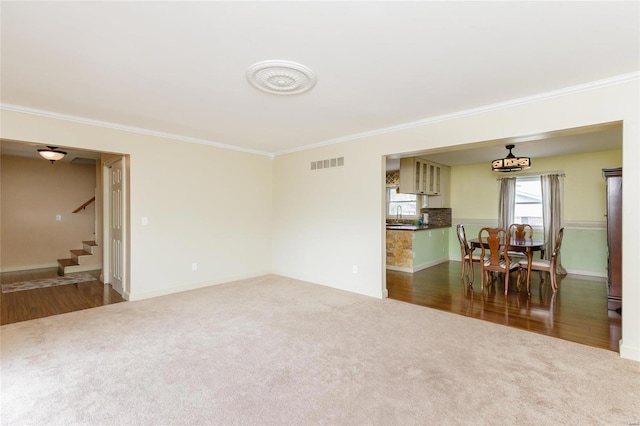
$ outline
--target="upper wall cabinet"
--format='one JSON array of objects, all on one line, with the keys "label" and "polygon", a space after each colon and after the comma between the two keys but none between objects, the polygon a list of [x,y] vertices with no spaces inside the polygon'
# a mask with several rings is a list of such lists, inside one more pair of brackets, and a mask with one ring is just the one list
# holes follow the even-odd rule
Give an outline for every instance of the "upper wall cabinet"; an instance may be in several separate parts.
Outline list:
[{"label": "upper wall cabinet", "polygon": [[443,189],[443,168],[448,167],[416,157],[410,158],[402,158],[400,164],[400,181],[399,192],[406,193],[429,195],[440,195]]}]

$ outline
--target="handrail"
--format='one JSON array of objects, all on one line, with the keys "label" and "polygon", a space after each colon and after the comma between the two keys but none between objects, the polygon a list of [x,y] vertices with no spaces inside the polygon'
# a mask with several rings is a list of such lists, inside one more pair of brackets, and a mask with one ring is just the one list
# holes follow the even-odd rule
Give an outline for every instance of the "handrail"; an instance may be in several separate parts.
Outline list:
[{"label": "handrail", "polygon": [[72,213],[77,213],[81,210],[83,210],[90,204],[95,201],[95,196],[90,199],[74,210]]}]

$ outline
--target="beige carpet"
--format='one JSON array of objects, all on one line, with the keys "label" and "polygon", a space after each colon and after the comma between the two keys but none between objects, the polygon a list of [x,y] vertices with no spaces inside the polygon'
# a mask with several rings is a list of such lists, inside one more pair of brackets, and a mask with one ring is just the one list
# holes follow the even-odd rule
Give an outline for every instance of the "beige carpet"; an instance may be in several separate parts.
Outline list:
[{"label": "beige carpet", "polygon": [[549,424],[588,424],[627,425],[640,423],[640,363],[624,360],[615,353],[452,314],[390,300],[379,300],[272,275],[148,300],[118,304],[1,327],[1,425],[234,425],[270,425]]}]

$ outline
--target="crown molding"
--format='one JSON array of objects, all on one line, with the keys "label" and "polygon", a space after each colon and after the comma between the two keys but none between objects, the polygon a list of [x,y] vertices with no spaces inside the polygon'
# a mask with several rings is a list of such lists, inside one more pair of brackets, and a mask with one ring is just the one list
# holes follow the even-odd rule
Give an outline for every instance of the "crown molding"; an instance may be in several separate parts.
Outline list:
[{"label": "crown molding", "polygon": [[213,141],[185,136],[146,129],[128,126],[70,115],[8,104],[0,104],[0,110],[11,111],[51,118],[83,124],[140,134],[193,143],[231,150],[254,154],[270,157],[272,160],[275,154],[268,152],[260,151],[221,143]]},{"label": "crown molding", "polygon": [[369,137],[404,130],[435,123],[450,120],[471,116],[541,101],[563,96],[585,92],[610,86],[629,82],[640,79],[640,71],[635,72],[587,83],[568,87],[561,89],[525,97],[465,110],[408,123],[365,132],[341,137],[321,142],[287,150],[276,152],[275,155],[282,155],[306,150],[362,138]]},{"label": "crown molding", "polygon": [[640,71],[630,73],[596,81],[530,96],[511,100],[433,117],[417,121],[370,131],[349,135],[320,142],[277,152],[268,152],[255,150],[208,140],[161,132],[69,115],[8,104],[0,104],[0,110],[12,111],[35,115],[129,132],[194,143],[242,152],[266,156],[273,159],[277,156],[349,141],[413,128],[426,125],[485,113],[555,98],[568,95],[575,94],[633,81],[640,79]]}]

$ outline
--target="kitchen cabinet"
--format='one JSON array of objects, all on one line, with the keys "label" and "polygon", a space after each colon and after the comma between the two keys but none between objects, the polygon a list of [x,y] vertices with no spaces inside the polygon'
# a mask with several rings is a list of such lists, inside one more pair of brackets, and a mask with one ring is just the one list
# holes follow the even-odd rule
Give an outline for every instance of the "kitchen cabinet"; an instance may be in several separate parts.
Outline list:
[{"label": "kitchen cabinet", "polygon": [[418,157],[401,158],[400,167],[400,181],[399,192],[404,193],[427,195],[438,195],[443,191],[442,179],[444,166]]},{"label": "kitchen cabinet", "polygon": [[426,194],[427,188],[427,182],[428,170],[426,161],[421,159],[412,157],[413,158],[404,158],[400,160],[400,181],[399,192],[403,193],[418,194]]},{"label": "kitchen cabinet", "polygon": [[450,167],[441,165],[439,173],[436,175],[439,179],[436,183],[437,195],[428,195],[428,200],[426,204],[428,208],[446,208],[450,207]]},{"label": "kitchen cabinet", "polygon": [[441,166],[434,163],[428,162],[427,165],[428,174],[427,181],[427,194],[432,195],[437,195],[441,193]]},{"label": "kitchen cabinet", "polygon": [[603,173],[606,180],[606,195],[607,209],[606,207],[607,227],[608,268],[608,305],[610,310],[617,310],[621,308],[622,292],[622,238],[621,234],[622,228],[622,168],[616,168],[612,169],[603,169]]}]

